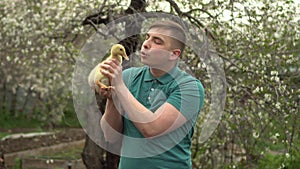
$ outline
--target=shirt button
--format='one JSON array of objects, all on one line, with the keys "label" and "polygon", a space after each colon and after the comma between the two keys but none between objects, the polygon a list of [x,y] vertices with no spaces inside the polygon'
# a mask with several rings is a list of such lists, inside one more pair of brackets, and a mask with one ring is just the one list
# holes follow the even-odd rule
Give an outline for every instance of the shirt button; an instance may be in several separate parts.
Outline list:
[{"label": "shirt button", "polygon": [[149,90],[154,91],[154,88],[152,88]]},{"label": "shirt button", "polygon": [[154,83],[157,83],[157,80],[155,78]]},{"label": "shirt button", "polygon": [[148,100],[151,100],[151,97],[149,95]]}]

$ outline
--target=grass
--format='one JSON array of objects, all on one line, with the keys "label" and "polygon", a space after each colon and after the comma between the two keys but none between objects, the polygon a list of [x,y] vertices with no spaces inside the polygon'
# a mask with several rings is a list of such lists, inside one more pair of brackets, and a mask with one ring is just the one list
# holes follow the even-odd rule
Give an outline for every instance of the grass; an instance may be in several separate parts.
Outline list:
[{"label": "grass", "polygon": [[10,134],[11,134],[8,130],[16,128],[29,128],[34,130],[35,131],[42,131],[43,122],[33,119],[27,118],[23,116],[20,116],[16,117],[10,116],[6,113],[0,113],[0,124],[1,124],[0,128],[1,130],[0,135],[0,139]]},{"label": "grass", "polygon": [[81,126],[78,120],[77,115],[74,111],[66,111],[65,113],[64,111],[64,115],[62,121],[58,124],[61,125],[63,127],[69,127],[80,128]]},{"label": "grass", "polygon": [[[47,121],[43,121],[35,118],[30,118],[25,115],[13,116],[8,113],[6,113],[0,112],[0,124],[1,124],[0,128],[3,129],[22,128],[36,128],[41,130],[42,128],[47,126],[48,124],[48,122]],[[56,125],[60,127],[81,127],[79,121],[78,121],[76,113],[72,111],[67,111],[69,112],[64,112],[64,113],[63,117],[61,121],[56,122]]]},{"label": "grass", "polygon": [[1,132],[0,135],[0,139],[1,139],[10,134],[11,133],[5,132]]},{"label": "grass", "polygon": [[66,150],[62,150],[51,154],[46,154],[42,156],[38,156],[38,158],[42,158],[49,159],[47,158],[56,159],[80,159],[81,157],[81,155],[83,147],[77,147],[70,149]]},{"label": "grass", "polygon": [[[6,136],[12,134],[8,131],[11,129],[18,128],[26,128],[30,129],[31,133],[32,131],[39,132],[44,131],[47,127],[48,123],[44,121],[32,118],[28,118],[27,116],[23,115],[18,116],[16,117],[4,112],[0,112],[0,139]],[[66,159],[77,159],[81,158],[81,155],[83,147],[74,147],[74,149],[70,150],[62,150],[58,152],[55,152],[55,154],[46,154],[40,158]],[[56,126],[57,125],[60,128],[71,128],[69,127],[76,128],[81,127],[76,114],[74,111],[67,111],[69,112],[65,112],[63,117],[61,121],[57,122]],[[17,158],[15,160],[15,164],[12,169],[20,169],[21,167],[21,160]]]},{"label": "grass", "polygon": [[[25,115],[13,116],[8,113],[2,112],[0,112],[0,139],[12,133],[9,132],[10,129],[19,128],[23,128],[30,129],[31,132],[40,132],[44,131],[45,128],[48,128],[48,123],[44,121],[34,118],[29,118]],[[67,111],[69,112],[65,112],[63,117],[61,121],[57,122],[56,126],[60,128],[80,128],[81,126],[77,118],[77,117],[76,113],[72,111]]]},{"label": "grass", "polygon": [[21,159],[20,158],[16,158],[15,160],[15,164],[12,169],[21,169]]},{"label": "grass", "polygon": [[43,122],[40,121],[36,119],[28,118],[24,116],[16,116],[18,117],[11,116],[6,113],[0,113],[0,119],[1,129],[5,129],[20,128],[41,128],[39,127],[43,126]]}]

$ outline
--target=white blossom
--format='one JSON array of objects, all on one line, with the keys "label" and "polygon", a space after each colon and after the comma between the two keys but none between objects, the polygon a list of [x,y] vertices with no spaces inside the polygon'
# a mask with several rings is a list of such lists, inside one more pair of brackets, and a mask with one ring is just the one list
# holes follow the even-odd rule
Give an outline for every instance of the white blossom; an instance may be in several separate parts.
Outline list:
[{"label": "white blossom", "polygon": [[271,71],[271,75],[273,76],[277,76],[278,75],[278,71]]},{"label": "white blossom", "polygon": [[255,138],[259,138],[259,133],[255,131],[255,132],[252,133],[252,136]]},{"label": "white blossom", "polygon": [[275,105],[276,108],[279,109],[281,108],[281,103],[279,102],[278,101]]},{"label": "white blossom", "polygon": [[265,92],[264,97],[266,101],[271,101],[271,99],[272,95],[268,93],[266,93]]}]

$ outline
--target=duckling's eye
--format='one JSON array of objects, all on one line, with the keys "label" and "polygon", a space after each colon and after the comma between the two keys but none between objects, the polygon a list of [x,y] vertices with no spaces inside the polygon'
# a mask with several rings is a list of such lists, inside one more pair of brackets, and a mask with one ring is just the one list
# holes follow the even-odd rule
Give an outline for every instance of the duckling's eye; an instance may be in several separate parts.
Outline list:
[{"label": "duckling's eye", "polygon": [[122,47],[120,50],[121,51],[123,51]]}]

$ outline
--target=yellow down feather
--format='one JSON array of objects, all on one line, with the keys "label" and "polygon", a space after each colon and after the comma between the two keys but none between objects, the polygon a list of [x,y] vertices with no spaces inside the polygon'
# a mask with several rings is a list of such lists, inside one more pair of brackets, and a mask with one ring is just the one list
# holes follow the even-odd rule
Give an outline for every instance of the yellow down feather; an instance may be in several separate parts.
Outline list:
[{"label": "yellow down feather", "polygon": [[110,83],[108,77],[104,76],[100,71],[100,64],[105,61],[112,58],[115,59],[117,59],[122,65],[122,58],[126,59],[124,60],[129,60],[128,55],[127,57],[126,51],[123,45],[119,44],[114,44],[111,49],[110,56],[96,66],[90,73],[88,79],[89,85],[95,89],[96,89],[97,92],[99,92],[100,88],[110,88]]}]

